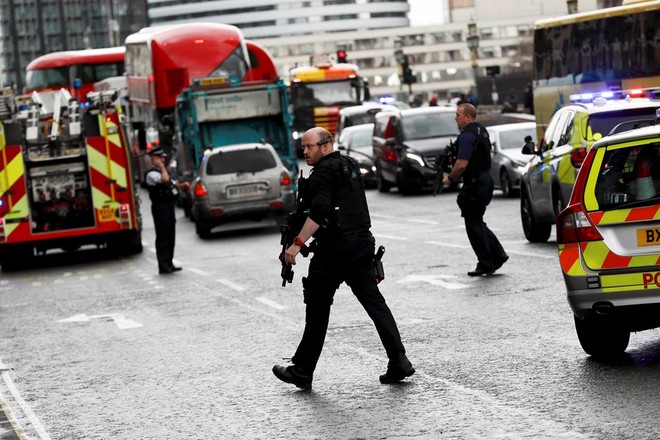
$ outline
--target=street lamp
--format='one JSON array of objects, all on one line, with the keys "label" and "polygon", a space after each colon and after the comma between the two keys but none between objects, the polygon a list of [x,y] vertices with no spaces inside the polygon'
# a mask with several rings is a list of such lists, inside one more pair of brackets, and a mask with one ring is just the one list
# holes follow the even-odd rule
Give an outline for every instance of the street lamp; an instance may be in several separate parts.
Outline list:
[{"label": "street lamp", "polygon": [[471,54],[472,68],[473,72],[474,86],[473,91],[478,100],[477,75],[478,71],[477,54],[477,50],[479,46],[480,38],[477,32],[477,25],[472,19],[468,24],[467,46],[470,50]]}]

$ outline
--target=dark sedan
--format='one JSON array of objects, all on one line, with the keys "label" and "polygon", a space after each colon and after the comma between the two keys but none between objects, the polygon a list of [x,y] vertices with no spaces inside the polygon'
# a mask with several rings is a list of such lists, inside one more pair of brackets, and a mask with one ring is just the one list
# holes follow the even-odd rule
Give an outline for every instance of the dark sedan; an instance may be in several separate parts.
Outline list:
[{"label": "dark sedan", "polygon": [[362,124],[344,128],[339,137],[337,144],[337,149],[356,160],[360,168],[360,171],[364,181],[365,187],[376,187],[375,167],[372,154],[372,146],[373,124]]}]

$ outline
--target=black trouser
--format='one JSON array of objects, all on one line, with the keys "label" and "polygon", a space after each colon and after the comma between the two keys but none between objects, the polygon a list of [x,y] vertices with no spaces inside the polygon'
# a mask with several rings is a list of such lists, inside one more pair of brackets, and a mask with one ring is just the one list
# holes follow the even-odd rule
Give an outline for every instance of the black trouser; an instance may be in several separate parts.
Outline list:
[{"label": "black trouser", "polygon": [[172,261],[173,259],[175,243],[175,207],[173,202],[153,202],[151,207],[154,223],[156,235],[155,246],[159,269],[161,271],[170,269],[173,265]]},{"label": "black trouser", "polygon": [[304,294],[304,301],[306,305],[306,316],[304,333],[292,361],[296,365],[311,374],[315,369],[322,350],[328,326],[330,310],[336,290],[342,282],[346,282],[373,322],[389,358],[393,358],[396,354],[405,352],[395,320],[376,284],[372,266],[375,244],[373,237],[368,235],[363,238],[342,242],[329,246],[320,245],[310,262],[308,276],[303,278]]},{"label": "black trouser", "polygon": [[492,178],[488,172],[482,172],[477,177],[466,179],[458,195],[457,202],[461,210],[461,214],[464,219],[467,235],[471,245],[478,259],[477,268],[486,271],[495,269],[501,263],[505,253],[504,249],[495,235],[488,227],[483,219],[486,209],[492,198],[494,186]]}]

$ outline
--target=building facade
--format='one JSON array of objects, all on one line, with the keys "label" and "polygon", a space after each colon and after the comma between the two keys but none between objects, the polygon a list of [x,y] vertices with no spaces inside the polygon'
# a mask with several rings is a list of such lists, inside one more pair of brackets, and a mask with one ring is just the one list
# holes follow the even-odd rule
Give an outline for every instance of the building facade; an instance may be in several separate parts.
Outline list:
[{"label": "building facade", "polygon": [[409,9],[408,0],[256,0],[215,0],[211,1],[189,0],[149,0],[149,16],[152,25],[206,21],[230,24],[240,27],[247,38],[252,39],[366,30],[409,26],[408,13]]},{"label": "building facade", "polygon": [[125,37],[148,25],[147,0],[0,0],[0,28],[2,44],[2,71],[0,77],[4,86],[15,86],[19,92],[23,88],[25,68],[29,62],[40,55],[57,51],[107,47],[123,45]]}]

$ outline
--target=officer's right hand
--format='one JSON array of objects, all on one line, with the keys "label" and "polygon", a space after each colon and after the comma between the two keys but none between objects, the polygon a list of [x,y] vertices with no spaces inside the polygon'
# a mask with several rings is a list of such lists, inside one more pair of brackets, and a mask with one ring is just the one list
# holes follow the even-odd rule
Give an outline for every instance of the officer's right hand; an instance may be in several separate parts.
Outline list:
[{"label": "officer's right hand", "polygon": [[285,255],[285,260],[286,264],[291,265],[295,265],[296,263],[296,259],[295,261],[296,255],[300,254],[300,247],[294,244],[293,244],[286,250]]}]

